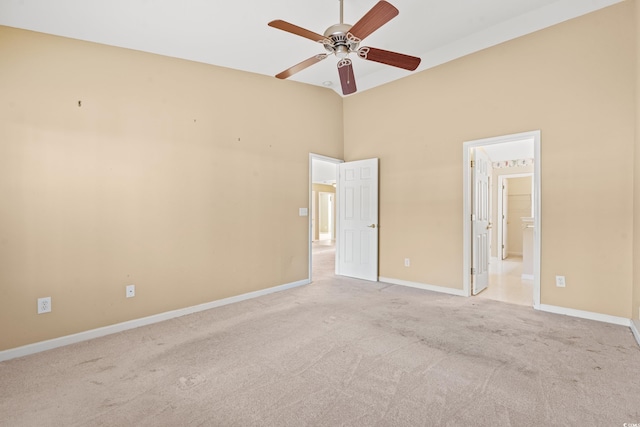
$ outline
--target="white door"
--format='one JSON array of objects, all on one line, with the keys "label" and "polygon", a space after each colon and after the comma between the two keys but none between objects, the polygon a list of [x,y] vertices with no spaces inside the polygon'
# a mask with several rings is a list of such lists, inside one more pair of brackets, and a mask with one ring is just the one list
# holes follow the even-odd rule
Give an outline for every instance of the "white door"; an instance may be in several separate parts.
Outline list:
[{"label": "white door", "polygon": [[336,257],[336,274],[373,281],[378,281],[378,158],[342,163],[338,165],[337,205],[338,213],[338,233]]},{"label": "white door", "polygon": [[472,174],[472,245],[472,274],[473,296],[487,288],[489,276],[488,272],[489,262],[489,194],[488,178],[490,167],[490,161],[488,157],[481,148],[474,148],[472,157],[473,161]]},{"label": "white door", "polygon": [[508,199],[509,201],[508,192],[508,186],[509,180],[505,178],[502,181],[502,201],[501,224],[502,231],[501,254],[501,259],[503,260],[507,258],[508,254]]}]

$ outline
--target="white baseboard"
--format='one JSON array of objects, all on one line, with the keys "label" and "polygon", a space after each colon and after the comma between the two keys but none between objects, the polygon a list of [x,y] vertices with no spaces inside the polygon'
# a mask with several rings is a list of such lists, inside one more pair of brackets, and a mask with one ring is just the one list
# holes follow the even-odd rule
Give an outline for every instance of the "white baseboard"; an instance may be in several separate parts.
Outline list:
[{"label": "white baseboard", "polygon": [[640,344],[640,320],[631,320],[631,324],[630,326],[633,334],[639,346]]},{"label": "white baseboard", "polygon": [[25,356],[52,349],[112,334],[160,322],[230,304],[305,285],[311,282],[307,279],[303,280],[243,294],[236,296],[197,305],[120,323],[65,336],[31,344],[11,349],[0,351],[0,362],[7,360]]},{"label": "white baseboard", "polygon": [[631,319],[598,313],[579,310],[544,304],[539,304],[541,305],[534,307],[539,310],[552,313],[565,315],[608,323],[630,327],[632,322]]},{"label": "white baseboard", "polygon": [[450,294],[458,296],[467,296],[462,289],[458,289],[438,286],[396,279],[383,277],[379,277],[378,280],[381,282],[410,287],[431,291]]}]

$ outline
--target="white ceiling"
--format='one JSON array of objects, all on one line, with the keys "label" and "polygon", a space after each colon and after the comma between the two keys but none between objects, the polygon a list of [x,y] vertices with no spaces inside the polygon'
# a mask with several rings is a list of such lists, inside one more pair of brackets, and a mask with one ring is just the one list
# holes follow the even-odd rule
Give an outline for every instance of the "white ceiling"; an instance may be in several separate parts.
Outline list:
[{"label": "white ceiling", "polygon": [[[320,44],[267,26],[273,19],[281,19],[320,34],[328,27],[339,22],[340,0],[107,0],[0,0],[0,25],[25,29],[148,52],[267,75],[274,75],[325,50]],[[422,62],[417,72],[482,49],[616,3],[620,0],[389,0],[400,11],[399,15],[364,40],[361,46],[370,46],[421,57]],[[354,58],[354,68],[358,92],[407,76],[411,72],[365,60]],[[331,89],[340,92],[335,56],[331,57],[289,78],[296,81],[322,86],[324,82],[331,82]],[[352,25],[374,6],[377,0],[344,0],[344,21]]]}]

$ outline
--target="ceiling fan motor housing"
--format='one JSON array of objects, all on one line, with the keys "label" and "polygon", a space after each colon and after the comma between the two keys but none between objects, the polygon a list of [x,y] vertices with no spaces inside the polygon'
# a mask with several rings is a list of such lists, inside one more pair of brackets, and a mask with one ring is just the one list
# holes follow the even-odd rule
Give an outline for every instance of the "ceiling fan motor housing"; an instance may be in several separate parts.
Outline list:
[{"label": "ceiling fan motor housing", "polygon": [[340,24],[336,24],[328,28],[324,33],[326,40],[322,41],[324,46],[327,51],[334,54],[340,58],[345,58],[349,53],[357,50],[361,40],[348,33],[352,26],[352,25],[341,23]]}]

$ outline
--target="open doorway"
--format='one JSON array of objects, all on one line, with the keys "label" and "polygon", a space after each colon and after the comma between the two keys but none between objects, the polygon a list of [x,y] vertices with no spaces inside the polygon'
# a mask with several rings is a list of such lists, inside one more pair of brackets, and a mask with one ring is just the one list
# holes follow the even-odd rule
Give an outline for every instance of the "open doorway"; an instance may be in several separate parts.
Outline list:
[{"label": "open doorway", "polygon": [[310,193],[311,197],[310,232],[310,278],[333,275],[335,271],[336,241],[336,198],[337,176],[337,165],[343,161],[337,159],[311,154],[310,159]]},{"label": "open doorway", "polygon": [[[537,307],[540,303],[540,241],[539,154],[540,132],[536,131],[474,141],[465,142],[463,152],[464,166],[464,288],[466,294],[512,303]],[[479,162],[484,165],[482,170],[478,169]]]},{"label": "open doorway", "polygon": [[[534,213],[533,192],[533,171],[533,158],[517,159],[514,165],[509,165],[510,161],[505,161],[505,167],[500,167],[499,161],[493,171],[496,183],[491,193],[497,195],[497,207],[492,214],[495,233],[492,237],[491,259],[489,267],[489,282],[486,290],[477,296],[481,297],[515,304],[533,306],[533,259],[532,254],[533,246],[532,233]],[[525,171],[525,173],[512,173]]]},{"label": "open doorway", "polygon": [[[313,256],[331,251],[334,269],[329,272],[330,258],[322,257],[327,262],[322,265],[322,275],[341,275],[374,282],[378,282],[378,242],[379,158],[356,160],[348,162],[310,153],[310,171],[309,192],[312,211],[309,220],[309,280],[317,276],[318,261]],[[322,225],[319,210],[322,204],[321,193],[330,193],[326,199],[327,210],[333,211],[333,219]]]}]

